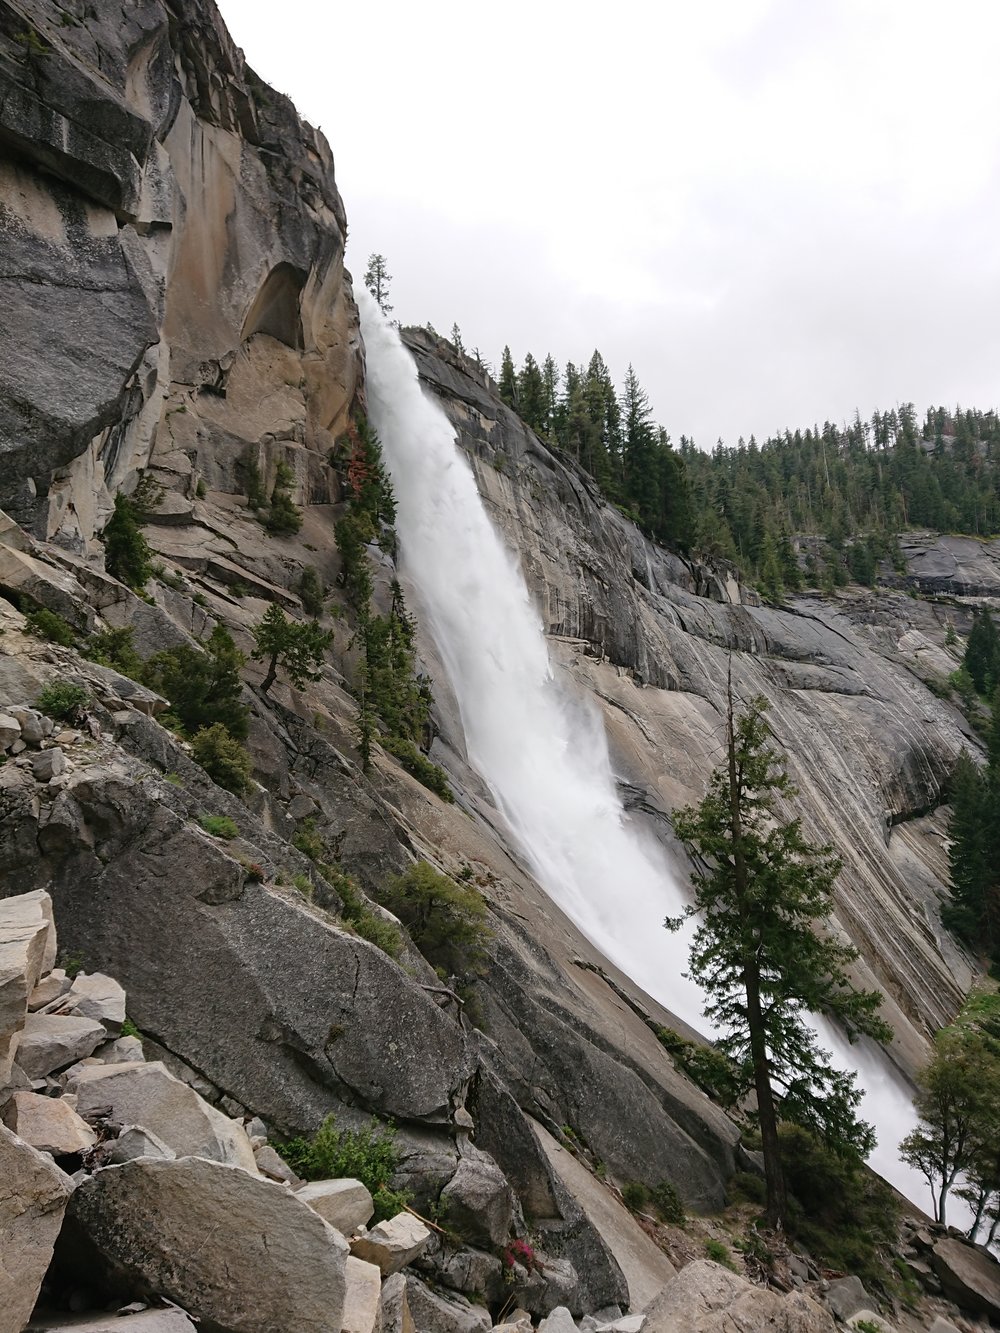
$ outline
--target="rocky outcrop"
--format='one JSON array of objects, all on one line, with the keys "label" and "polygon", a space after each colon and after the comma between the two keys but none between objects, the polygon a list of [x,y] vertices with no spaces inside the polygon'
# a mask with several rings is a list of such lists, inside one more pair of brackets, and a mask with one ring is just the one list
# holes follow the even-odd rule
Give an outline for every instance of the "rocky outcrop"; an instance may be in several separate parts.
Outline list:
[{"label": "rocky outcrop", "polygon": [[974,1314],[987,1316],[993,1323],[1000,1323],[1000,1265],[994,1257],[959,1239],[943,1238],[934,1245],[931,1261],[946,1296],[964,1310]]},{"label": "rocky outcrop", "polygon": [[754,1286],[744,1278],[709,1260],[699,1260],[688,1265],[666,1286],[661,1294],[647,1309],[642,1333],[763,1333],[766,1329],[778,1333],[835,1333],[833,1318],[809,1298],[797,1292],[788,1296]]},{"label": "rocky outcrop", "polygon": [[272,482],[278,460],[292,463],[300,492],[315,496],[331,483],[324,457],[349,416],[360,368],[350,287],[342,271],[346,223],[329,148],[322,136],[298,118],[289,100],[264,87],[246,66],[210,0],[155,0],[97,15],[77,0],[56,12],[41,0],[5,0],[0,7],[0,141],[6,150],[0,172],[0,230],[5,258],[0,297],[6,315],[0,335],[0,503],[38,533],[82,553],[106,519],[114,493],[151,462],[176,497],[163,510],[190,522],[199,482],[225,496],[236,492],[236,467],[246,454]]}]

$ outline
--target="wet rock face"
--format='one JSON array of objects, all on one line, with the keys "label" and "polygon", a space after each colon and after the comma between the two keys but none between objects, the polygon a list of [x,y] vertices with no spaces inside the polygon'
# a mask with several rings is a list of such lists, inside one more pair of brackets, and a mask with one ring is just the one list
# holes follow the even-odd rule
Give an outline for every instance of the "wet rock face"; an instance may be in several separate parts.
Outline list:
[{"label": "wet rock face", "polygon": [[[40,535],[82,552],[107,518],[113,493],[151,462],[177,496],[175,521],[184,523],[200,477],[233,493],[238,459],[252,447],[265,474],[289,453],[301,486],[328,485],[321,463],[353,404],[360,366],[354,306],[342,266],[346,221],[326,140],[299,119],[290,101],[266,88],[246,67],[211,0],[142,0],[136,4],[92,7],[73,0],[56,10],[42,0],[3,0],[0,9],[0,255],[0,301],[6,314],[0,334],[0,505]],[[312,465],[295,461],[296,450],[316,455]],[[258,410],[265,399],[281,404],[269,413]]]}]

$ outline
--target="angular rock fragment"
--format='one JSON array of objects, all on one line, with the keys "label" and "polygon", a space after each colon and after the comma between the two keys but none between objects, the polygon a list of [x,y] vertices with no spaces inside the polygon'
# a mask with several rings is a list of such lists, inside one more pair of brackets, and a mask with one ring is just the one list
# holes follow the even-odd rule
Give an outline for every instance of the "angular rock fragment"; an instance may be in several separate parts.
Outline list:
[{"label": "angular rock fragment", "polygon": [[0,713],[0,753],[6,753],[14,743],[20,738],[21,732],[20,725],[16,719],[4,713]]},{"label": "angular rock fragment", "polygon": [[446,1297],[430,1290],[425,1283],[412,1275],[406,1275],[406,1299],[416,1333],[487,1333],[492,1327],[492,1321],[487,1310],[471,1303],[463,1297],[457,1294]]},{"label": "angular rock fragment", "polygon": [[358,1228],[367,1224],[374,1212],[374,1204],[371,1194],[361,1181],[345,1178],[341,1179],[312,1182],[304,1185],[296,1191],[299,1198],[315,1210],[330,1224],[347,1237]]},{"label": "angular rock fragment", "polygon": [[285,1188],[225,1164],[190,1157],[173,1161],[143,1159],[105,1168],[77,1186],[67,1220],[67,1234],[60,1242],[61,1256],[70,1274],[84,1265],[92,1282],[98,1270],[108,1291],[158,1292],[206,1324],[233,1333],[323,1333],[340,1329],[345,1297],[347,1248],[343,1238]]},{"label": "angular rock fragment", "polygon": [[576,1326],[569,1309],[563,1306],[557,1306],[539,1323],[539,1333],[576,1333]]},{"label": "angular rock fragment", "polygon": [[51,1258],[54,1244],[72,1188],[71,1180],[47,1157],[26,1143],[4,1126],[0,1126],[0,1333],[19,1333],[29,1319]]},{"label": "angular rock fragment", "polygon": [[42,1078],[90,1055],[106,1037],[105,1027],[91,1019],[57,1014],[29,1013],[18,1041],[17,1059],[27,1076],[33,1080]]},{"label": "angular rock fragment", "polygon": [[66,772],[67,768],[67,763],[65,755],[62,749],[58,746],[40,751],[31,756],[31,764],[32,774],[37,782],[46,783]]},{"label": "angular rock fragment", "polygon": [[409,1308],[407,1297],[407,1280],[405,1274],[399,1273],[386,1278],[382,1285],[381,1299],[382,1305],[382,1333],[415,1333],[415,1326]]},{"label": "angular rock fragment", "polygon": [[381,1323],[381,1273],[377,1267],[349,1255],[346,1261],[346,1285],[344,1307],[342,1319],[342,1333],[377,1333]]},{"label": "angular rock fragment", "polygon": [[78,1113],[90,1123],[104,1122],[119,1127],[139,1125],[157,1135],[179,1156],[199,1156],[218,1162],[232,1163],[255,1175],[257,1170],[249,1140],[243,1128],[201,1099],[196,1092],[176,1078],[158,1061],[144,1064],[94,1065],[81,1067],[75,1083]]},{"label": "angular rock fragment", "polygon": [[395,1217],[381,1222],[351,1241],[350,1246],[353,1255],[379,1267],[384,1277],[399,1271],[422,1253],[429,1243],[431,1233],[418,1219],[407,1213],[401,1213]]},{"label": "angular rock fragment", "polygon": [[89,1018],[102,1023],[109,1038],[119,1038],[125,1019],[126,993],[116,980],[101,973],[81,973],[73,979],[71,988],[65,1000],[67,1011],[77,1016]]},{"label": "angular rock fragment", "polygon": [[59,1156],[85,1152],[96,1143],[96,1136],[92,1130],[63,1098],[43,1096],[29,1091],[18,1091],[13,1094],[3,1111],[3,1122],[22,1139],[37,1150]]},{"label": "angular rock fragment", "polygon": [[109,1165],[118,1165],[143,1157],[156,1157],[172,1161],[177,1155],[158,1135],[138,1125],[124,1130],[114,1142],[110,1149],[107,1160]]},{"label": "angular rock fragment", "polygon": [[270,1179],[280,1183],[287,1184],[297,1190],[302,1183],[297,1175],[271,1146],[266,1144],[254,1151],[255,1161],[259,1171]]},{"label": "angular rock fragment", "polygon": [[40,980],[29,997],[28,1006],[29,1010],[36,1011],[43,1008],[59,998],[69,990],[71,983],[64,969],[59,968],[54,970]]}]

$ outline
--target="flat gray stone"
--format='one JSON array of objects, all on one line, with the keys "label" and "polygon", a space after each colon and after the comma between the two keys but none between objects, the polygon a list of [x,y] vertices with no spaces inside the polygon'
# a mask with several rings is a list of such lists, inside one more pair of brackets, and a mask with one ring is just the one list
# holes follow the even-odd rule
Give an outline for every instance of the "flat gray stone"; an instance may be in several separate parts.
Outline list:
[{"label": "flat gray stone", "polygon": [[376,1333],[380,1326],[382,1276],[378,1267],[351,1256],[346,1259],[346,1288],[342,1321],[342,1333]]},{"label": "flat gray stone", "polygon": [[176,1153],[156,1134],[140,1126],[125,1128],[111,1146],[107,1161],[108,1165],[118,1165],[143,1157],[151,1157],[174,1161]]},{"label": "flat gray stone", "polygon": [[985,1315],[1000,1323],[1000,1263],[966,1242],[950,1238],[937,1241],[932,1252],[933,1267],[939,1278],[945,1295],[962,1309],[975,1314]]},{"label": "flat gray stone", "polygon": [[103,1025],[91,1019],[54,1014],[28,1013],[18,1042],[17,1059],[27,1076],[33,1080],[42,1078],[89,1056],[107,1036]]},{"label": "flat gray stone", "polygon": [[259,1171],[270,1179],[278,1182],[287,1184],[297,1190],[302,1183],[300,1179],[273,1147],[266,1144],[254,1150],[255,1161]]},{"label": "flat gray stone", "polygon": [[853,1275],[831,1281],[825,1295],[826,1302],[836,1318],[845,1323],[858,1312],[870,1309],[873,1303],[859,1278]]}]

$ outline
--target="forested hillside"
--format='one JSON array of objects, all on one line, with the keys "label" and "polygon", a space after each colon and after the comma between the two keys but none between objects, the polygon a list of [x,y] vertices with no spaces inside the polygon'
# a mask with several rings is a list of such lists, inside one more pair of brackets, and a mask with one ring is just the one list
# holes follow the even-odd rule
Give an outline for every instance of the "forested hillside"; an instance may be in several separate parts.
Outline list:
[{"label": "forested hillside", "polygon": [[[1000,421],[995,411],[928,408],[921,423],[910,403],[840,427],[830,422],[758,441],[754,438],[705,452],[683,434],[676,445],[653,417],[649,401],[631,365],[619,392],[599,351],[586,367],[569,362],[561,373],[551,355],[540,364],[530,352],[519,371],[505,347],[499,378],[500,394],[547,443],[573,456],[596,480],[605,494],[657,541],[730,558],[771,597],[801,586],[873,581],[879,559],[898,560],[896,532],[915,526],[982,536],[1000,533]],[[818,536],[800,561],[792,536]]]}]

